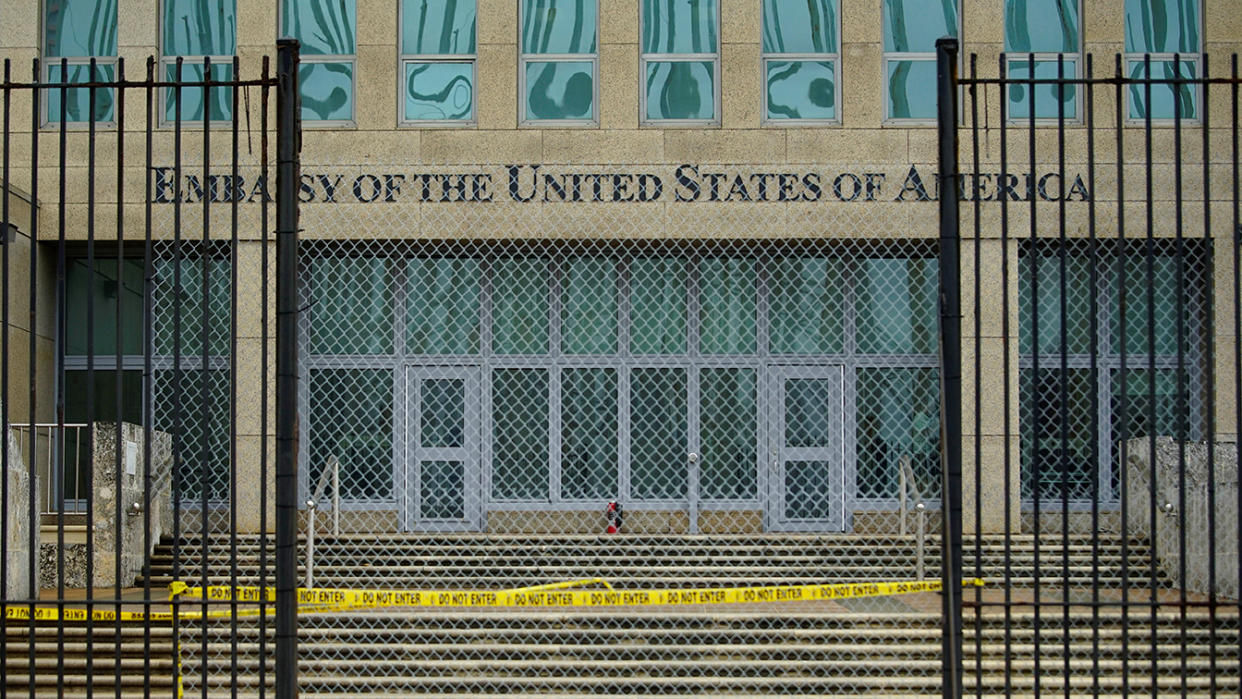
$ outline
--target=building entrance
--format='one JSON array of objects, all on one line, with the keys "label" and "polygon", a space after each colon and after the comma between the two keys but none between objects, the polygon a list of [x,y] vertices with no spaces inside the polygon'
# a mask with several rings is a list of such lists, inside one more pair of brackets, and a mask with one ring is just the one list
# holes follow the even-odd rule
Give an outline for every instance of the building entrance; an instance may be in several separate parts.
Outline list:
[{"label": "building entrance", "polygon": [[405,448],[404,491],[402,514],[402,529],[408,531],[434,531],[477,530],[481,528],[480,461],[480,402],[479,371],[477,367],[409,367],[406,372]]},{"label": "building entrance", "polygon": [[772,529],[786,530],[844,531],[845,493],[843,407],[843,366],[816,366],[811,367],[775,367],[770,371],[769,426],[769,457]]}]

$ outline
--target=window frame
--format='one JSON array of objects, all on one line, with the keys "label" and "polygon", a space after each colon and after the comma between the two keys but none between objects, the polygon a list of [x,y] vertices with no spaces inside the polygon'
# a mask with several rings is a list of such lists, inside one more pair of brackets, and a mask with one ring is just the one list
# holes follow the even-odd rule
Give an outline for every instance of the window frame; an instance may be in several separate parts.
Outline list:
[{"label": "window frame", "polygon": [[[937,120],[934,116],[929,118],[915,117],[894,117],[890,115],[891,102],[888,84],[889,64],[893,62],[929,62],[934,65],[937,59],[934,45],[929,51],[920,51],[890,52],[885,49],[885,34],[887,30],[888,2],[882,1],[881,6],[880,46],[881,50],[881,86],[882,112],[881,125],[906,127],[925,126],[936,126]],[[956,37],[961,45],[963,33],[963,21],[962,0],[954,0],[956,11]],[[959,53],[958,63],[960,68],[964,59],[964,53]],[[959,102],[961,98],[961,88],[959,88]]]},{"label": "window frame", "polygon": [[[396,85],[396,115],[398,128],[476,128],[478,124],[478,0],[471,0],[475,5],[474,43],[475,52],[471,54],[421,54],[405,53],[403,39],[405,7],[407,0],[399,0],[397,4],[396,49],[397,58]],[[467,119],[448,119],[430,120],[408,119],[405,115],[405,103],[406,97],[405,82],[406,66],[414,63],[469,63],[472,77],[471,92],[471,117]]]},{"label": "window frame", "polygon": [[[40,80],[51,85],[53,81],[51,75],[53,69],[66,65],[70,68],[77,66],[89,66],[93,60],[98,68],[110,67],[113,71],[111,80],[118,80],[119,55],[108,56],[101,55],[74,57],[51,56],[47,54],[48,46],[47,0],[41,0],[38,4],[39,18],[39,40]],[[61,87],[48,87],[44,97],[40,101],[40,128],[60,130],[62,121],[50,119],[50,92],[55,91],[60,92]],[[92,122],[96,129],[115,130],[117,125],[114,109],[112,118],[105,120],[64,121],[64,127],[69,131],[90,129]],[[119,54],[119,27],[113,26],[117,34],[116,47]],[[120,15],[119,2],[114,2],[118,20]],[[98,88],[108,90],[115,92],[115,88]],[[68,83],[69,90],[73,90],[72,83]],[[111,81],[106,78],[101,79],[106,82]]]},{"label": "window frame", "polygon": [[[716,33],[715,51],[711,53],[647,53],[643,51],[643,41],[645,29],[643,18],[643,0],[636,3],[639,16],[639,31],[638,35],[639,51],[639,127],[673,128],[696,127],[719,127],[722,123],[722,32],[722,5],[725,0],[714,0]],[[697,63],[711,62],[713,66],[713,117],[709,119],[653,119],[648,117],[646,81],[648,63],[672,63],[674,62]]]},{"label": "window frame", "polygon": [[[532,0],[518,0],[518,125],[524,127],[598,128],[600,121],[600,39],[600,0],[587,0],[595,5],[594,41],[595,53],[535,53],[525,51],[521,28],[524,24],[526,5]],[[592,117],[584,119],[553,119],[527,118],[528,95],[526,82],[527,66],[532,63],[584,63],[591,62],[593,71],[592,90]]]},{"label": "window frame", "polygon": [[[158,0],[158,14],[156,23],[158,52],[157,81],[164,81],[167,69],[176,67],[179,58],[184,66],[205,66],[209,60],[213,74],[218,66],[225,66],[232,72],[237,48],[237,27],[233,26],[233,46],[235,53],[231,55],[203,54],[169,54],[164,43],[164,25],[168,0]],[[228,128],[235,118],[235,114],[230,113],[227,119],[211,119],[210,108],[204,101],[204,119],[188,119],[181,115],[179,121],[181,125],[204,125],[220,128]],[[170,95],[175,88],[166,87],[159,90],[158,105],[158,125],[162,128],[173,127],[178,120],[167,118]],[[210,80],[210,75],[205,72],[205,79],[199,89],[207,91],[206,82],[210,81],[213,89],[234,89],[226,84],[237,79],[235,74],[225,80]],[[232,0],[234,21],[237,16],[237,0]]]},{"label": "window frame", "polygon": [[[842,0],[830,0],[834,3],[836,15],[835,53],[795,53],[767,52],[763,50],[766,15],[763,11],[766,0],[761,0],[760,5],[761,16],[759,25],[760,69],[760,115],[761,125],[779,127],[838,126],[842,124],[841,48],[843,40],[841,14]],[[831,61],[833,65],[834,93],[834,117],[825,119],[819,118],[773,119],[768,116],[768,64],[772,61],[822,62]]]},{"label": "window frame", "polygon": [[[1165,62],[1172,63],[1176,60],[1182,65],[1191,64],[1197,77],[1189,79],[1197,112],[1202,109],[1203,99],[1203,87],[1198,81],[1203,79],[1201,68],[1204,51],[1204,39],[1205,21],[1204,4],[1202,0],[1187,0],[1195,4],[1197,14],[1198,46],[1196,52],[1145,52],[1131,51],[1125,46],[1124,27],[1125,0],[1122,0],[1123,35],[1122,62],[1124,79],[1131,80],[1132,68],[1142,64],[1149,58],[1152,64]],[[1193,117],[1132,117],[1133,104],[1130,90],[1125,88],[1125,124],[1130,125],[1143,125],[1150,122],[1152,125],[1171,126],[1176,123],[1197,124],[1202,120],[1198,113]]]},{"label": "window frame", "polygon": [[[304,112],[299,112],[299,122],[303,128],[319,129],[324,128],[357,128],[358,73],[357,66],[357,50],[358,46],[357,25],[357,0],[348,0],[354,4],[354,54],[316,54],[300,53],[299,62],[300,66],[316,64],[349,64],[351,70],[350,91],[350,117],[346,119],[308,119]],[[281,0],[277,5],[277,38],[293,35],[285,29],[284,9],[287,2],[296,2],[296,0]],[[299,91],[300,105],[302,85],[299,81]]]},{"label": "window frame", "polygon": [[[1005,78],[1009,83],[1030,85],[1029,81],[1032,76],[1036,81],[1041,79],[1035,75],[1035,67],[1040,64],[1049,63],[1055,65],[1063,59],[1067,65],[1072,62],[1073,71],[1066,71],[1064,80],[1078,81],[1083,79],[1085,48],[1083,25],[1083,0],[1074,0],[1078,20],[1077,29],[1077,44],[1075,52],[1057,52],[1039,51],[1017,52],[1003,51],[1005,71]],[[1075,82],[1075,105],[1074,114],[1045,117],[1034,116],[1035,125],[1082,124],[1084,120],[1082,101],[1085,89],[1081,83]],[[1017,125],[1032,123],[1030,116],[1015,117],[1012,113],[1012,104],[1006,95],[1006,118],[1009,123]],[[1024,79],[1014,78],[1012,72],[1014,63],[1031,63],[1030,76]],[[1004,30],[1002,50],[1008,41],[1007,25]],[[1005,0],[1005,10],[1013,0]]]}]

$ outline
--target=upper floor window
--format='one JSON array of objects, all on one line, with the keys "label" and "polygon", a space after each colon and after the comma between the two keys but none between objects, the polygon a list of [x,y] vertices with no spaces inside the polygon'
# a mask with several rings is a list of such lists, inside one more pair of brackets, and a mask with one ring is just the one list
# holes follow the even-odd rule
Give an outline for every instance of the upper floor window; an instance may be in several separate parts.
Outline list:
[{"label": "upper floor window", "polygon": [[334,125],[353,122],[356,113],[354,108],[356,53],[356,0],[339,0],[335,2],[322,2],[318,0],[281,0],[281,31],[283,35],[297,38],[300,42],[299,82],[301,103],[301,119],[307,124],[328,122]]},{"label": "upper floor window", "polygon": [[[210,79],[214,81],[233,80],[232,59],[236,52],[236,0],[162,0],[161,54],[162,78],[169,81],[178,80],[177,60],[181,58],[180,81],[184,83],[205,83],[210,63]],[[226,121],[232,119],[232,88],[215,85],[169,87],[164,89],[162,114],[165,121]]]},{"label": "upper floor window", "polygon": [[805,3],[786,0],[763,0],[762,37],[763,103],[763,119],[774,124],[812,120],[817,121],[838,121],[840,52],[839,0],[809,0]]},{"label": "upper floor window", "polygon": [[883,62],[885,86],[885,119],[934,122],[937,112],[935,40],[945,36],[959,37],[959,13],[958,0],[883,0]]},{"label": "upper floor window", "polygon": [[400,121],[404,124],[431,125],[461,125],[475,122],[476,46],[476,0],[402,0],[400,7],[400,67],[398,73],[400,84]]},{"label": "upper floor window", "polygon": [[598,122],[597,106],[598,102],[598,0],[522,0],[520,5],[521,49],[519,80],[523,121],[533,123],[543,122],[593,124]]},{"label": "upper floor window", "polygon": [[[1150,62],[1150,77],[1154,80],[1197,79],[1201,46],[1201,21],[1199,0],[1125,0],[1125,50],[1126,72],[1131,79],[1144,79],[1148,77],[1148,58]],[[1194,119],[1198,118],[1198,89],[1194,84],[1151,83],[1149,96],[1147,86],[1140,84],[1130,85],[1128,92],[1128,117],[1132,119]]]},{"label": "upper floor window", "polygon": [[641,70],[640,108],[643,123],[719,124],[720,120],[720,69],[719,0],[641,0]]},{"label": "upper floor window", "polygon": [[[49,83],[79,84],[94,81],[111,81],[116,79],[116,61],[118,40],[116,0],[45,0],[43,7],[43,79]],[[95,105],[91,114],[91,90],[86,88],[50,88],[45,97],[45,121],[51,123],[67,122],[114,122],[114,90],[101,88],[94,91]],[[96,64],[93,79],[91,73],[92,58]]]},{"label": "upper floor window", "polygon": [[[1034,79],[1075,79],[1079,74],[1081,64],[1080,21],[1081,14],[1079,0],[1007,0],[1005,8],[1005,47],[1008,78],[1015,80]],[[1030,119],[1033,103],[1035,119],[1054,119],[1063,116],[1068,119],[1077,118],[1076,85],[1072,83],[1048,83],[1031,85],[1014,82],[1008,86],[1008,114],[1011,119]]]}]

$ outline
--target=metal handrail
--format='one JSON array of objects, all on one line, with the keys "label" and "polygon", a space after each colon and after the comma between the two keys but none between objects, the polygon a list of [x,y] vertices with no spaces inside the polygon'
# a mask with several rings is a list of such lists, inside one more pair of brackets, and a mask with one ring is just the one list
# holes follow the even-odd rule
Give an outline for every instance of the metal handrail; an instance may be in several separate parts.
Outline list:
[{"label": "metal handrail", "polygon": [[313,496],[307,501],[308,517],[306,544],[306,587],[310,588],[314,586],[314,573],[315,541],[318,507],[328,483],[327,476],[331,473],[332,495],[331,505],[332,517],[332,535],[340,535],[340,517],[339,459],[334,455],[330,455],[320,475]]},{"label": "metal handrail", "polygon": [[923,580],[925,576],[925,526],[926,506],[914,476],[910,456],[906,454],[899,459],[899,499],[900,515],[899,531],[903,537],[907,532],[908,503],[912,498],[915,503],[913,508],[916,514],[916,574],[918,580]]},{"label": "metal handrail", "polygon": [[[40,451],[40,443],[43,442],[43,454],[46,458],[47,477],[41,488],[42,514],[60,514],[85,512],[85,501],[90,495],[79,491],[79,483],[82,466],[83,455],[83,430],[90,426],[85,423],[9,423],[9,427],[15,432],[19,458],[24,454],[28,460],[27,466],[32,478],[36,477]],[[72,443],[75,458],[72,464],[61,464],[62,457],[57,455],[61,448]],[[57,439],[54,433],[62,429],[73,434],[72,441],[67,438]],[[74,498],[65,497],[67,486],[71,481]],[[62,512],[61,504],[69,505]]]}]

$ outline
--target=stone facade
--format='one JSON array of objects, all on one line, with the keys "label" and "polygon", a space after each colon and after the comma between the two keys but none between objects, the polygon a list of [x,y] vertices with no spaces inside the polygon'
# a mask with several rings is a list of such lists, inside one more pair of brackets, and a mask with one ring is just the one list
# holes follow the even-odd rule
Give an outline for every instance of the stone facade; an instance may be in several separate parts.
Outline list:
[{"label": "stone facade", "polygon": [[[12,432],[5,428],[0,444],[5,451],[5,462],[7,466],[3,475],[7,489],[6,513],[7,537],[5,541],[3,561],[5,581],[2,592],[4,598],[10,600],[31,597],[30,583],[31,549],[31,523],[28,515],[30,474],[26,466],[25,458]],[[0,397],[0,408],[4,398]]]}]

